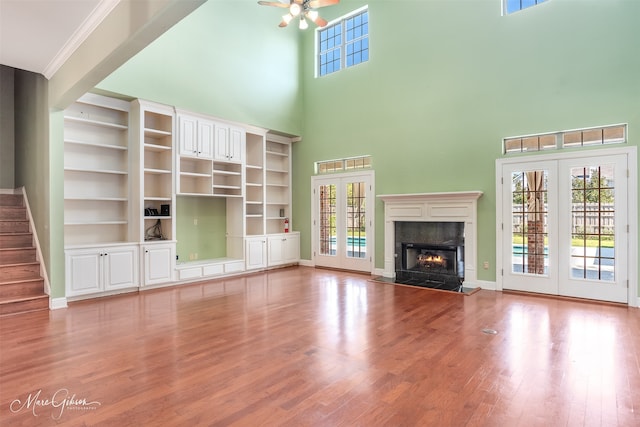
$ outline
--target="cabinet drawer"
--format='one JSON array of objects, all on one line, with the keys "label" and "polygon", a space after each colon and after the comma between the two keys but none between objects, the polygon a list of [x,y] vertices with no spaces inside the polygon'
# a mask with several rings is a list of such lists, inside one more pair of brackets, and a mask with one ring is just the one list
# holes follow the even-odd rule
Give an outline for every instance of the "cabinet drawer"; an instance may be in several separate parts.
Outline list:
[{"label": "cabinet drawer", "polygon": [[218,275],[223,273],[223,265],[221,264],[215,264],[213,265],[207,265],[203,267],[203,275],[205,276]]},{"label": "cabinet drawer", "polygon": [[239,272],[244,270],[244,261],[236,261],[224,264],[224,269],[225,273],[228,273]]},{"label": "cabinet drawer", "polygon": [[178,270],[178,275],[180,280],[201,277],[202,273],[202,269],[199,267],[193,267],[195,268],[190,268],[182,269]]}]

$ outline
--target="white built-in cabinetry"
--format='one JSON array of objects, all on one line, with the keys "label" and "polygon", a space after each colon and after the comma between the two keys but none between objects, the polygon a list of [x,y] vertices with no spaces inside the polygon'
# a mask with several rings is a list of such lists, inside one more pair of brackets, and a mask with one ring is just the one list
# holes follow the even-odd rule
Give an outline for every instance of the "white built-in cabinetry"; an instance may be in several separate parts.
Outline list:
[{"label": "white built-in cabinetry", "polygon": [[177,193],[181,195],[188,195],[226,197],[243,197],[242,151],[244,147],[245,132],[241,128],[220,122],[215,121],[211,118],[184,111],[178,111],[178,117],[179,129],[178,144],[180,148],[177,164],[178,173],[177,178]]},{"label": "white built-in cabinetry", "polygon": [[267,267],[267,236],[256,236],[254,237],[247,237],[245,240],[245,265],[247,270],[263,269]]},{"label": "white built-in cabinetry", "polygon": [[219,160],[239,163],[242,162],[245,133],[244,129],[231,125],[220,123],[215,124],[215,147],[214,156],[215,160]]},{"label": "white built-in cabinetry", "polygon": [[[285,233],[285,218],[291,223],[291,138],[273,134],[263,129],[229,123],[206,115],[176,110],[172,107],[142,100],[127,101],[88,93],[65,110],[64,145],[64,224],[66,279],[66,296],[72,298],[134,290],[142,286],[153,286],[233,274],[299,262],[299,232]],[[226,256],[218,259],[176,263],[176,206],[181,196],[225,198],[226,211]]]},{"label": "white built-in cabinetry", "polygon": [[134,245],[118,245],[108,246],[102,247],[90,247],[78,249],[69,249],[65,250],[66,276],[66,296],[70,297],[121,290],[139,286],[139,268],[138,247]]},{"label": "white built-in cabinetry", "polygon": [[298,232],[293,232],[287,233],[273,235],[269,235],[267,241],[268,249],[268,256],[267,265],[270,267],[293,263],[298,261],[300,257],[299,251],[300,243],[300,237]]},{"label": "white built-in cabinetry", "polygon": [[132,200],[131,155],[129,144],[129,102],[91,94],[87,94],[64,111],[64,226],[66,278],[66,295],[70,297],[95,293],[115,291],[139,286],[139,263],[136,228],[133,210],[137,205]]},{"label": "white built-in cabinetry", "polygon": [[137,170],[134,190],[138,203],[136,213],[138,228],[138,241],[143,243],[141,259],[144,273],[142,286],[156,285],[172,281],[175,264],[175,196],[174,177],[175,115],[172,107],[135,99],[132,103],[131,116],[131,151],[136,154],[132,168]]},{"label": "white built-in cabinetry", "polygon": [[65,126],[64,139],[64,231],[66,246],[88,245],[108,243],[121,243],[135,241],[130,222],[131,215],[129,171],[129,102],[88,94],[66,109],[64,115]]},{"label": "white built-in cabinetry", "polygon": [[146,244],[142,245],[142,263],[144,270],[143,285],[149,286],[156,285],[173,281],[173,276],[175,265],[175,255],[176,251],[175,242],[169,243],[162,243]]},{"label": "white built-in cabinetry", "polygon": [[291,139],[276,135],[268,134],[266,139],[265,158],[265,215],[266,223],[265,228],[267,234],[280,233],[284,231],[284,223],[287,218],[289,221],[289,227],[291,227],[291,218],[290,214],[291,198],[291,176],[290,172],[291,168],[291,159],[290,155],[291,147]]}]

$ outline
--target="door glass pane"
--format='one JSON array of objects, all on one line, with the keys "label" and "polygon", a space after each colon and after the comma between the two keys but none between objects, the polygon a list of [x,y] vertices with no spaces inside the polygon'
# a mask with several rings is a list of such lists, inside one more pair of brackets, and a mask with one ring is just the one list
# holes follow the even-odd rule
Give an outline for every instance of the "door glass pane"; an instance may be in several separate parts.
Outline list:
[{"label": "door glass pane", "polygon": [[571,276],[575,279],[587,279],[613,282],[615,277],[615,203],[614,180],[614,165],[592,166],[576,167],[571,169],[572,195],[571,230]]},{"label": "door glass pane", "polygon": [[346,184],[347,212],[346,231],[346,239],[347,257],[352,258],[366,258],[366,209],[365,186],[365,182],[355,182]]},{"label": "door glass pane", "polygon": [[319,190],[319,205],[320,209],[319,240],[320,243],[319,254],[336,256],[336,186],[332,184],[330,185],[320,185]]},{"label": "door glass pane", "polygon": [[547,189],[548,171],[530,171],[528,172],[513,172],[511,178],[512,208],[512,272],[542,275],[548,275],[548,237],[547,222],[548,218]]}]

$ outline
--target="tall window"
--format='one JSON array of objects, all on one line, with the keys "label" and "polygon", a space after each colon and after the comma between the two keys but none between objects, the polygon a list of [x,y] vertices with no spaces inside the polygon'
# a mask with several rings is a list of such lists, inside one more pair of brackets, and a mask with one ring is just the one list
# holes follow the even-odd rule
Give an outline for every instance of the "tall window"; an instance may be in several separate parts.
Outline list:
[{"label": "tall window", "polygon": [[508,14],[519,11],[526,8],[545,2],[547,0],[503,0],[504,8],[504,14]]},{"label": "tall window", "polygon": [[368,10],[366,6],[341,18],[336,22],[326,27],[317,30],[317,43],[316,47],[317,59],[317,75],[321,76],[335,72],[341,69],[362,63],[369,59],[369,21]]}]

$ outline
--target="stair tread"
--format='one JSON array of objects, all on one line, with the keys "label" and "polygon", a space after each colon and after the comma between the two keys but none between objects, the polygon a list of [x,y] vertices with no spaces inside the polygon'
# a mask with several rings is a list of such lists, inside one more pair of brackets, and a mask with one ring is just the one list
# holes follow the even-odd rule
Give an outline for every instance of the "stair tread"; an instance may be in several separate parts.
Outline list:
[{"label": "stair tread", "polygon": [[0,296],[0,304],[7,304],[19,302],[30,301],[47,298],[50,296],[43,292],[42,294],[27,296],[18,297],[12,296],[14,297],[1,298]]},{"label": "stair tread", "polygon": [[6,247],[0,247],[0,251],[5,251],[24,250],[33,250],[37,248],[34,246],[26,246],[24,247],[10,247],[4,248]]},{"label": "stair tread", "polygon": [[0,280],[0,286],[7,285],[12,285],[16,284],[34,282],[42,281],[45,279],[42,277],[35,277],[31,278],[21,279],[9,281],[4,281]]}]

